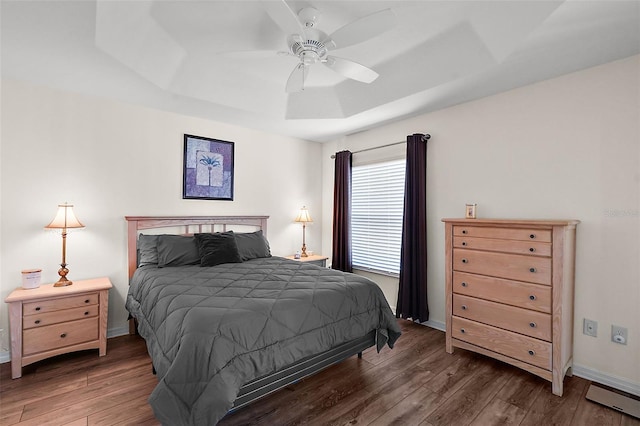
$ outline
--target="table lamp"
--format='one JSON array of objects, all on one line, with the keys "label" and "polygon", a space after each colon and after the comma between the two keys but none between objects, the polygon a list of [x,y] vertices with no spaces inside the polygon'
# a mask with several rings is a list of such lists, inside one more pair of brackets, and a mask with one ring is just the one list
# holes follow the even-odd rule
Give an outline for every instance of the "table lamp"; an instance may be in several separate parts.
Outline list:
[{"label": "table lamp", "polygon": [[303,206],[295,220],[295,222],[301,222],[303,226],[303,242],[302,246],[301,257],[308,257],[308,254],[306,252],[305,233],[306,223],[314,222],[311,218],[307,209],[305,206]]},{"label": "table lamp", "polygon": [[58,271],[60,278],[54,285],[54,287],[59,287],[72,285],[72,281],[68,280],[66,277],[69,271],[66,266],[66,245],[67,229],[74,228],[84,228],[84,226],[76,217],[73,211],[73,205],[65,203],[65,204],[58,205],[58,210],[56,215],[52,222],[45,226],[45,229],[62,229],[62,260],[61,267]]}]

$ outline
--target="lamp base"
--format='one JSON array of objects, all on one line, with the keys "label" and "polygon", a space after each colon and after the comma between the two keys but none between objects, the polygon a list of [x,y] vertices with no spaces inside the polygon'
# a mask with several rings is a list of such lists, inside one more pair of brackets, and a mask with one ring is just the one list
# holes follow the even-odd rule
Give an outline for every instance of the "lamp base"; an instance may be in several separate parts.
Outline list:
[{"label": "lamp base", "polygon": [[301,252],[301,257],[308,257],[308,254],[306,252],[306,245],[303,244]]},{"label": "lamp base", "polygon": [[54,287],[60,287],[72,285],[72,281],[68,280],[66,277],[69,271],[66,267],[66,264],[63,263],[58,271],[59,276],[60,274],[60,278],[54,285]]}]

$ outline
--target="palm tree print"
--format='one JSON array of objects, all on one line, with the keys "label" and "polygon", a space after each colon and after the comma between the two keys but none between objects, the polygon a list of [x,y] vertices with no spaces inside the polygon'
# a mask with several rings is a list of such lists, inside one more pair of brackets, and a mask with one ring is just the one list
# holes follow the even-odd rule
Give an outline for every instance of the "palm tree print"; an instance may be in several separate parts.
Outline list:
[{"label": "palm tree print", "polygon": [[202,165],[207,166],[209,173],[209,186],[211,186],[211,176],[213,168],[220,166],[220,161],[216,158],[215,158],[208,156],[203,156],[199,161]]}]

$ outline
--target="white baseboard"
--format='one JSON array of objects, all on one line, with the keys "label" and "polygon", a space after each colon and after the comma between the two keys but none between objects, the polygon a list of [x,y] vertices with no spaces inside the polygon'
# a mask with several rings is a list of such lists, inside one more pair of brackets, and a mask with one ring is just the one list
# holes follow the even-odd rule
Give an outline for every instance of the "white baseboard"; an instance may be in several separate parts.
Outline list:
[{"label": "white baseboard", "polygon": [[429,320],[421,323],[419,324],[427,326],[444,332],[446,329],[446,324],[441,322]]},{"label": "white baseboard", "polygon": [[625,392],[640,396],[640,383],[632,382],[626,379],[611,375],[583,366],[574,364],[572,370],[573,370],[573,374],[582,378],[614,388]]}]

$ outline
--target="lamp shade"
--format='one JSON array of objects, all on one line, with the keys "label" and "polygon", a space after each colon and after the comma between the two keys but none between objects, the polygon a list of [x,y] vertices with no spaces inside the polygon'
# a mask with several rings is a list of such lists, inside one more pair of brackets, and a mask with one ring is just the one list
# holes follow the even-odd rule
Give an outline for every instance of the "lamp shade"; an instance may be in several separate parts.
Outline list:
[{"label": "lamp shade", "polygon": [[80,228],[84,228],[84,225],[78,220],[73,211],[73,205],[67,203],[58,205],[58,210],[55,217],[52,222],[45,226],[45,228],[50,229],[57,229]]},{"label": "lamp shade", "polygon": [[304,223],[313,222],[313,221],[306,207],[304,205],[300,210],[298,215],[295,220],[295,222],[300,222]]}]

